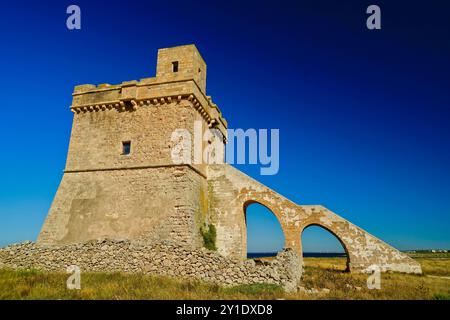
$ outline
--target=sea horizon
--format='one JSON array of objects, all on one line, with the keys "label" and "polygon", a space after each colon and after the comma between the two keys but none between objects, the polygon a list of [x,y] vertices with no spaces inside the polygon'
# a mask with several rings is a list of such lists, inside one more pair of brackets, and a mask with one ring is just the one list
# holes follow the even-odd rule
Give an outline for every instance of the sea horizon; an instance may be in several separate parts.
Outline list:
[{"label": "sea horizon", "polygon": [[[346,252],[320,251],[310,251],[303,253],[303,257],[325,257],[329,258],[342,257],[346,257]],[[275,257],[279,251],[278,252],[274,251],[269,251],[265,252],[247,252],[247,258],[252,258],[271,257]],[[416,253],[437,252],[435,253],[444,252],[449,252],[449,249],[411,249],[407,250],[400,250],[401,252],[410,253]]]},{"label": "sea horizon", "polygon": [[[339,257],[344,257],[346,256],[345,252],[304,252],[302,257],[326,257],[330,258]],[[278,252],[248,252],[247,254],[247,258],[255,258],[270,257],[274,257],[276,256]]]}]

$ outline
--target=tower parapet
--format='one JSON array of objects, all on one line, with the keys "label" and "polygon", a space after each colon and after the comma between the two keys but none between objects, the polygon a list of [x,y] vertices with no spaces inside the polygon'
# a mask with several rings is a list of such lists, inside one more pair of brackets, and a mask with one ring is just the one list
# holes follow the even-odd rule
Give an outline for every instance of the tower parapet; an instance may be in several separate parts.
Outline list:
[{"label": "tower parapet", "polygon": [[97,85],[87,84],[79,85],[74,88],[71,110],[75,113],[95,112],[114,109],[118,111],[135,110],[139,107],[143,107],[168,104],[174,101],[188,100],[202,117],[209,127],[214,127],[220,130],[226,137],[227,122],[219,108],[212,100],[210,96],[206,96],[206,64],[194,44],[170,48],[158,49],[158,56],[156,77],[144,78],[139,80],[125,81],[120,84],[113,85],[105,83]]}]

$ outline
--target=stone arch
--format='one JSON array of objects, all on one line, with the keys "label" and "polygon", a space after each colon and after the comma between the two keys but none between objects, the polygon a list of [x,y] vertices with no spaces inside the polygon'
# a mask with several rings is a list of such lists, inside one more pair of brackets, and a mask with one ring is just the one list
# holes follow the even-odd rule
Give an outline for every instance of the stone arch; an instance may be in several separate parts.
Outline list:
[{"label": "stone arch", "polygon": [[263,199],[262,198],[257,200],[252,199],[248,199],[244,201],[243,200],[242,208],[242,212],[244,220],[244,233],[242,239],[242,250],[245,254],[246,256],[247,252],[248,235],[247,233],[248,229],[247,222],[247,208],[251,205],[255,204],[260,205],[264,207],[273,214],[273,215],[276,219],[281,229],[283,236],[283,240],[284,242],[283,247],[286,247],[286,231],[279,216],[278,211],[274,210],[269,203]]},{"label": "stone arch", "polygon": [[209,165],[207,169],[211,220],[217,227],[217,247],[220,254],[241,259],[245,259],[245,254],[242,249],[242,241],[245,225],[243,210],[244,204],[255,201],[265,206],[272,211],[279,221],[285,237],[285,247],[292,249],[301,259],[302,255],[301,244],[301,231],[310,224],[316,224],[327,229],[341,240],[347,250],[350,263],[350,271],[361,272],[367,272],[371,265],[376,264],[384,271],[395,271],[411,273],[421,273],[421,266],[410,257],[394,248],[321,205],[298,205],[231,166],[219,165]]},{"label": "stone arch", "polygon": [[334,231],[333,232],[332,228],[328,227],[321,223],[317,222],[311,222],[311,223],[303,225],[303,226],[300,231],[300,253],[299,251],[300,256],[303,256],[303,244],[302,240],[303,232],[307,229],[314,226],[320,227],[320,228],[325,230],[334,236],[339,242],[343,248],[346,255],[346,267],[345,271],[348,272],[350,271],[351,259],[348,248],[348,246],[345,241],[341,237],[337,235],[336,230]]}]

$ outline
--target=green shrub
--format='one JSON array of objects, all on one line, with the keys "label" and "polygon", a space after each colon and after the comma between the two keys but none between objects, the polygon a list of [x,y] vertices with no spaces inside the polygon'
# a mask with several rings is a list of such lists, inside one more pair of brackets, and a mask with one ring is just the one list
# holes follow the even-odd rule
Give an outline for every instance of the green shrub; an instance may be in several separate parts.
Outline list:
[{"label": "green shrub", "polygon": [[215,226],[213,224],[209,224],[209,226],[204,225],[206,226],[200,228],[200,232],[203,238],[204,246],[206,248],[210,250],[217,250],[216,245],[216,238],[217,234]]},{"label": "green shrub", "polygon": [[450,295],[445,293],[438,293],[433,295],[433,300],[450,300]]}]

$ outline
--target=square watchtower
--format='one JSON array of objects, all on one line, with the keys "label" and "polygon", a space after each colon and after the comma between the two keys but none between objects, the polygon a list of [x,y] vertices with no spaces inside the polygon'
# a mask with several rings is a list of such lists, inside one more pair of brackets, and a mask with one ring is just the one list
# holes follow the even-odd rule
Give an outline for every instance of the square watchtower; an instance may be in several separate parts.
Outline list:
[{"label": "square watchtower", "polygon": [[38,239],[39,243],[52,244],[77,243],[99,238],[126,239],[170,240],[178,243],[196,247],[201,245],[199,230],[208,215],[206,171],[206,166],[201,164],[175,164],[171,153],[175,143],[171,138],[173,132],[178,129],[185,129],[194,136],[199,127],[202,134],[210,127],[218,128],[225,138],[227,124],[219,109],[206,94],[206,64],[194,44],[158,50],[156,77],[123,82],[119,84],[82,85],[74,87],[72,109],[74,116],[65,171],[47,218]]}]

